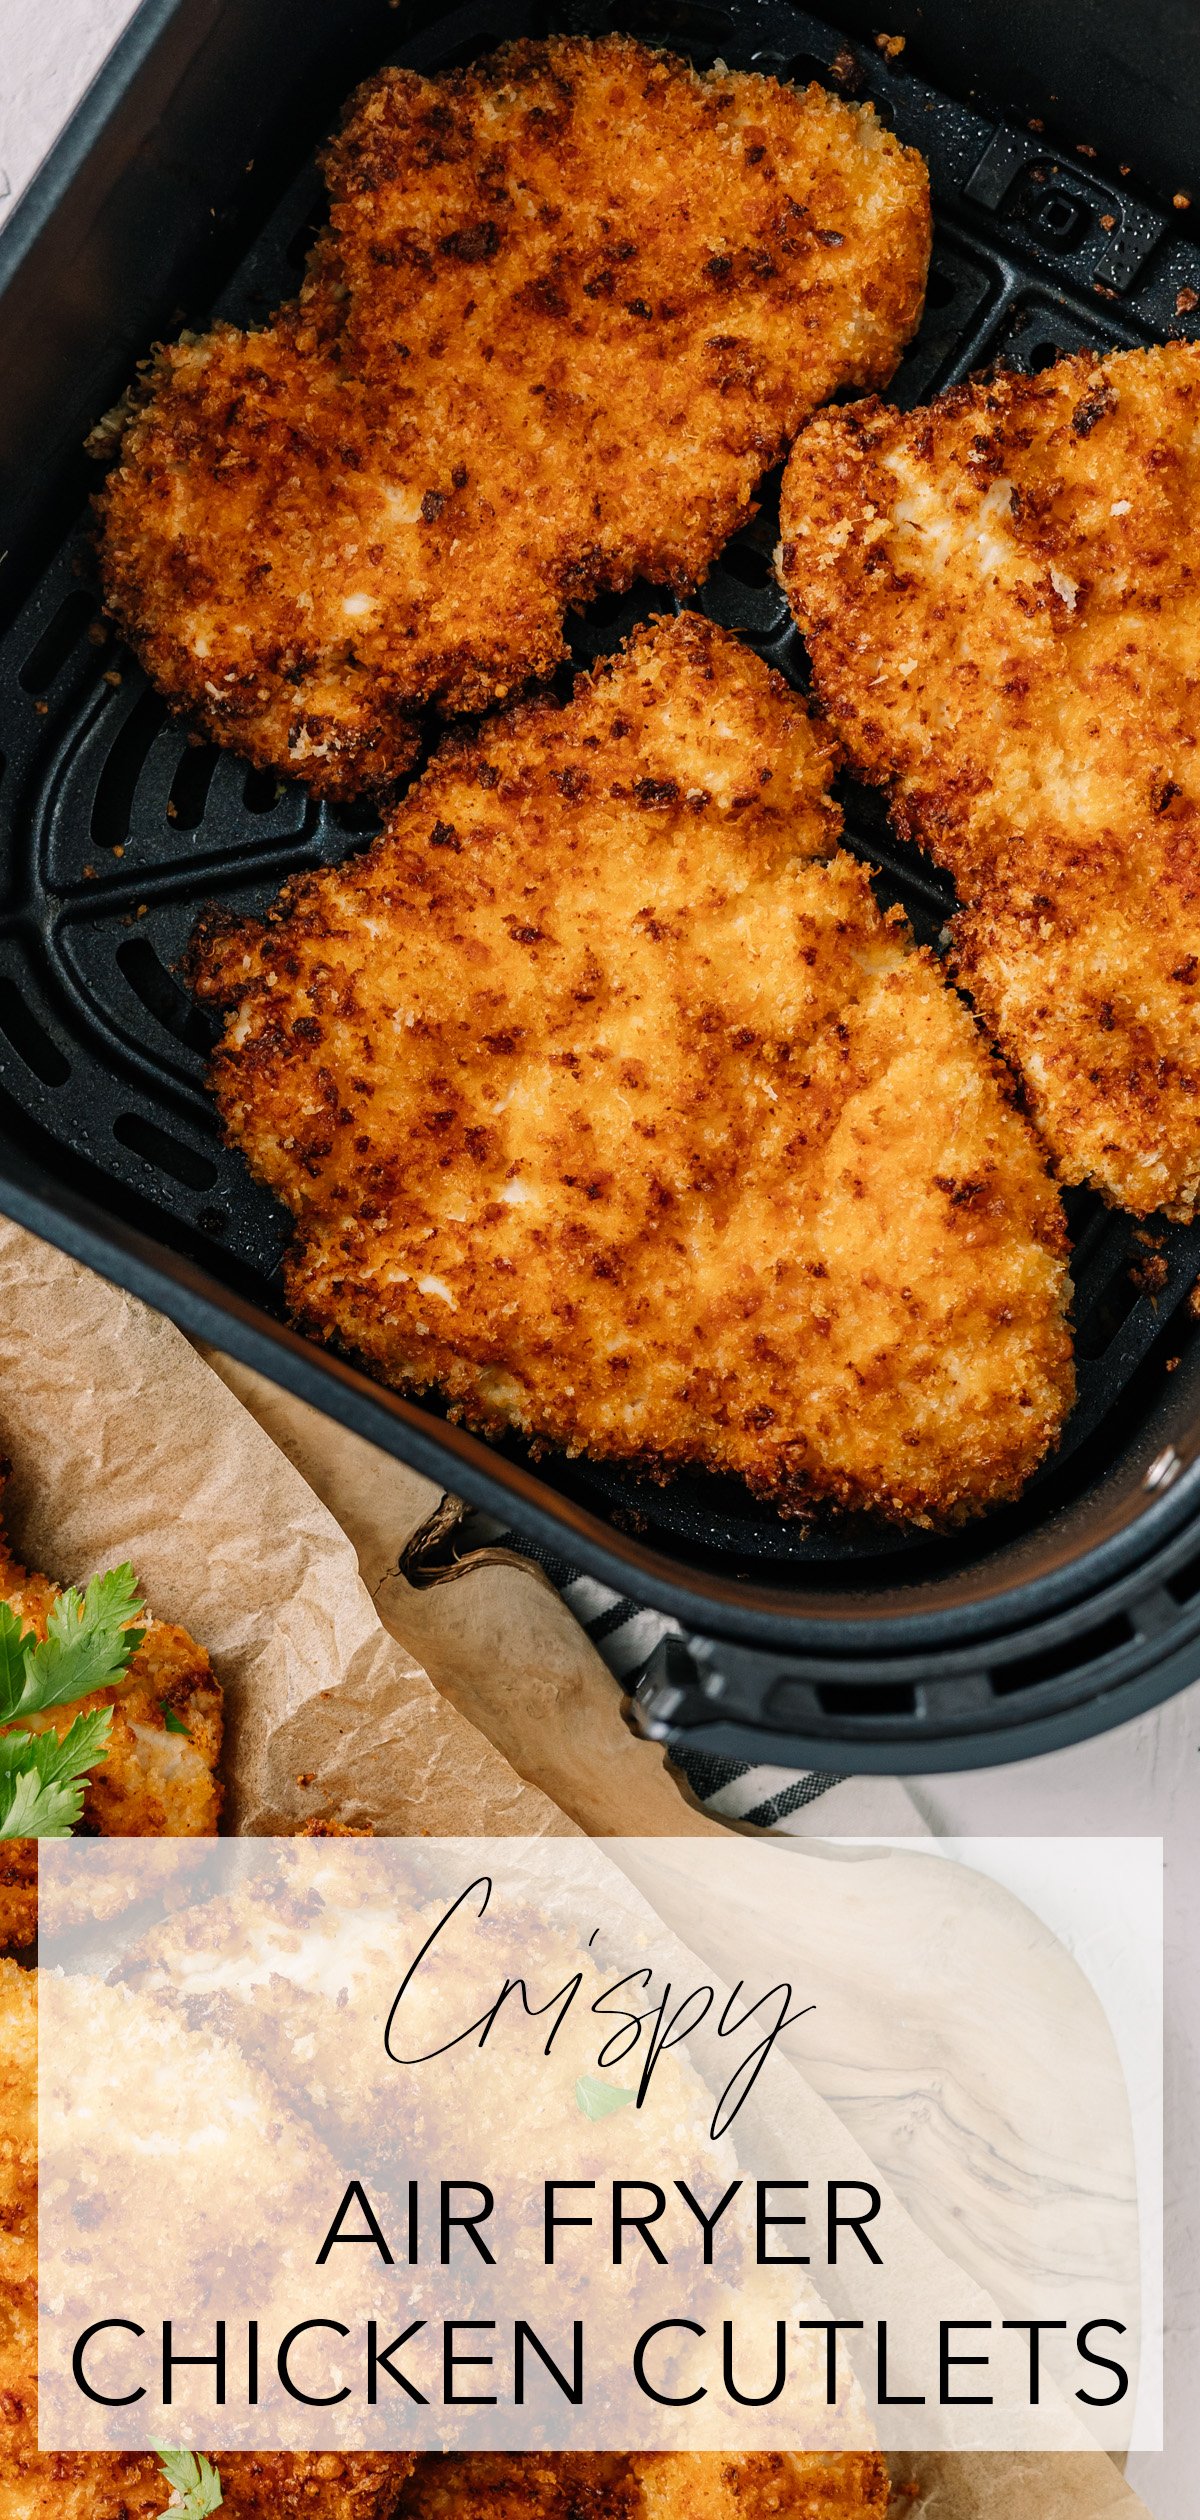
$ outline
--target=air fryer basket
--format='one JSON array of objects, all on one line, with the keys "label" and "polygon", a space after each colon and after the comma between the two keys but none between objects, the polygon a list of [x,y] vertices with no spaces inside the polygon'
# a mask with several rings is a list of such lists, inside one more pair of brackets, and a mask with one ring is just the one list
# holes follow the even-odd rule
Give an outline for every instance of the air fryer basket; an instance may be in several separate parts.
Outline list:
[{"label": "air fryer basket", "polygon": [[[375,827],[369,812],[333,808],[186,737],[99,620],[81,469],[33,462],[26,409],[12,492],[15,591],[0,658],[0,1205],[455,1490],[681,1621],[641,1683],[643,1721],[660,1734],[704,1725],[712,1749],[863,1767],[924,1768],[1022,1754],[1111,1724],[1200,1674],[1200,1469],[1195,1466],[1200,1356],[1189,1300],[1200,1271],[1200,1228],[1138,1228],[1083,1192],[1066,1198],[1074,1249],[1079,1400],[1060,1449],[1017,1504],[951,1539],[836,1520],[785,1522],[728,1480],[682,1477],[663,1487],[621,1471],[483,1447],[436,1412],[387,1396],[283,1327],[280,1270],[288,1219],[221,1141],[204,1088],[207,1023],[174,975],[201,906],[261,911],[287,875],[360,849]],[[1126,347],[1200,330],[1200,245],[1172,214],[1083,152],[941,94],[908,59],[774,0],[572,0],[562,12],[476,0],[412,33],[387,9],[305,6],[300,49],[312,74],[293,92],[256,91],[263,161],[255,194],[229,94],[234,37],[197,33],[195,9],[154,1],[76,133],[0,252],[0,323],[11,355],[35,265],[57,293],[50,328],[61,369],[69,212],[90,181],[95,198],[74,271],[113,300],[102,352],[75,361],[67,404],[77,437],[123,382],[131,353],[173,322],[259,318],[294,286],[323,203],[309,145],[357,74],[387,57],[434,71],[518,33],[621,27],[688,53],[865,95],[931,163],[937,220],[926,317],[891,390],[909,405],[995,361],[1035,369],[1079,345]],[[802,686],[804,654],[771,575],[775,489],[769,484],[759,517],[725,552],[696,601]],[[846,838],[931,943],[954,905],[947,880],[891,836],[877,799],[845,783]],[[667,598],[639,589],[592,605],[575,627],[575,658],[590,661]],[[179,202],[187,169],[161,135],[204,158],[204,102],[211,118],[223,79],[228,112],[209,155],[215,199]],[[144,233],[156,188],[172,250],[147,242],[150,279],[137,264],[130,285],[102,241]],[[164,86],[157,170],[120,130],[155,75]]]}]

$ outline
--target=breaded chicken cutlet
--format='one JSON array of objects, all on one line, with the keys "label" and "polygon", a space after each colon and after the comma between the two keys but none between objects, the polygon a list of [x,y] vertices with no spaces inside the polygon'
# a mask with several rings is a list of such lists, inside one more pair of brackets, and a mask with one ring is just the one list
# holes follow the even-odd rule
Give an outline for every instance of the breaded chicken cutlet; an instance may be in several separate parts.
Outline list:
[{"label": "breaded chicken cutlet", "polygon": [[[223,1694],[205,1652],[181,1627],[153,1620],[120,1680],[50,1712],[21,1718],[22,1730],[54,1729],[61,1738],[77,1715],[102,1706],[113,1710],[107,1753],[87,1779],[80,1833],[109,1836],[208,1836],[217,1831],[222,1795],[218,1773],[223,1729]],[[33,1942],[37,1927],[37,1841],[0,1840],[0,1948],[20,1948]],[[0,1598],[40,1640],[60,1588],[42,1575],[30,1573],[15,1559],[0,1522]]]},{"label": "breaded chicken cutlet", "polygon": [[1200,578],[1194,527],[1200,507],[1200,346],[1182,345],[1068,359],[1034,376],[1007,375],[956,390],[925,410],[903,415],[870,402],[818,417],[801,437],[788,466],[782,502],[782,578],[812,654],[820,699],[858,774],[887,788],[898,825],[953,874],[964,907],[953,928],[955,970],[1017,1075],[1062,1180],[1091,1183],[1119,1207],[1190,1219],[1200,1198]]},{"label": "breaded chicken cutlet", "polygon": [[876,2453],[830,2455],[805,2453],[548,2455],[469,2455],[419,2458],[400,2499],[399,2520],[883,2520],[890,2500],[885,2461]]},{"label": "breaded chicken cutlet", "polygon": [[[139,2453],[42,2453],[37,2450],[37,1975],[9,1959],[0,1959],[0,2520],[150,2520],[164,2513],[170,2493],[157,2457]],[[413,2463],[408,2453],[240,2453],[219,2455],[224,2510],[231,2520],[391,2520],[399,2490]]]},{"label": "breaded chicken cutlet", "polygon": [[560,663],[566,610],[639,578],[681,589],[698,583],[804,418],[842,386],[885,383],[920,317],[931,235],[926,167],[864,108],[759,75],[707,72],[619,36],[517,44],[438,79],[387,69],[359,89],[324,160],[332,208],[300,299],[251,335],[225,325],[161,351],[139,388],[96,439],[116,460],[99,502],[105,602],[160,691],[215,740],[334,797],[388,785],[416,759],[418,712],[480,709]]},{"label": "breaded chicken cutlet", "polygon": [[898,916],[878,912],[865,870],[835,847],[840,820],[827,792],[832,748],[781,679],[697,614],[653,623],[559,708],[544,699],[445,746],[367,855],[293,884],[267,923],[209,931],[192,958],[198,994],[227,1018],[212,1074],[227,1133],[297,1219],[287,1289],[300,1322],[399,1389],[439,1388],[469,1424],[667,1473],[686,1464],[734,1474],[788,1511],[825,1501],[919,1519],[954,1519],[1016,1492],[1054,1441],[1073,1396],[1063,1222],[1041,1155],[965,1010]]},{"label": "breaded chicken cutlet", "polygon": [[[315,2453],[226,2454],[218,2460],[224,2520],[392,2520],[401,2486],[412,2462],[407,2454],[333,2452]],[[147,2453],[40,2453],[19,2454],[0,2471],[0,2520],[165,2520],[169,2520],[169,2490],[157,2457]]]}]

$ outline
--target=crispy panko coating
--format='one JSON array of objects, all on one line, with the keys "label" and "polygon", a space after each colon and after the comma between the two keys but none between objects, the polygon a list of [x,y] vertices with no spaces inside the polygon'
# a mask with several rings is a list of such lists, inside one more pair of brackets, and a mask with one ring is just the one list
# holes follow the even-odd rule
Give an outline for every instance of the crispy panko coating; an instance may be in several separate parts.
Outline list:
[{"label": "crispy panko coating", "polygon": [[38,1866],[36,1840],[18,1838],[0,1841],[0,1951],[25,1949],[35,1941],[37,1929]]},{"label": "crispy panko coating", "polygon": [[[170,2495],[157,2457],[136,2453],[39,2453],[36,2446],[37,2286],[37,1976],[10,1959],[0,1959],[0,2520],[147,2520],[164,2512]],[[218,2454],[225,2511],[235,2520],[389,2520],[412,2460],[408,2453],[252,2453]]]},{"label": "crispy panko coating", "polygon": [[8,2474],[11,2449],[36,2443],[37,2214],[38,2138],[37,2109],[37,1991],[35,1974],[9,1958],[0,1958],[0,2480]]},{"label": "crispy panko coating", "polygon": [[640,577],[681,588],[698,583],[803,419],[841,386],[885,383],[920,317],[930,238],[926,168],[863,108],[758,75],[707,72],[618,36],[519,44],[436,80],[387,69],[360,88],[326,157],[332,216],[300,300],[250,336],[225,326],[161,352],[130,407],[97,435],[120,453],[100,502],[106,602],[158,687],[219,742],[341,797],[394,780],[416,757],[420,708],[479,709],[560,662],[566,609]]},{"label": "crispy panko coating", "polygon": [[890,2499],[887,2472],[879,2454],[765,2453],[739,2455],[662,2453],[618,2455],[472,2454],[420,2458],[399,2502],[401,2520],[883,2520]]},{"label": "crispy panko coating", "polygon": [[157,2459],[149,2453],[43,2454],[31,2450],[5,2455],[0,2466],[0,2520],[161,2520],[170,2494]]},{"label": "crispy panko coating", "polygon": [[[401,2486],[412,2464],[409,2454],[333,2452],[217,2455],[223,2493],[222,2512],[230,2520],[392,2520]],[[0,2472],[0,2520],[161,2520],[168,2507],[169,2490],[156,2457],[142,2453],[40,2454],[19,2455]]]},{"label": "crispy panko coating", "polygon": [[[114,1710],[107,1754],[87,1783],[80,1834],[112,1836],[202,1836],[216,1833],[223,1795],[218,1773],[223,1727],[222,1691],[204,1650],[180,1627],[154,1620],[119,1684],[95,1691],[52,1712],[22,1719],[23,1730],[55,1729],[61,1738],[77,1715],[103,1705]],[[0,1947],[20,1948],[33,1942],[37,1924],[37,1861],[35,1840],[0,1841]],[[0,1523],[0,1597],[40,1639],[60,1588],[42,1575],[28,1572],[15,1558]],[[168,1728],[168,1714],[187,1729],[182,1732]]]},{"label": "crispy panko coating", "polygon": [[444,747],[369,854],[291,886],[268,923],[210,932],[193,957],[198,992],[228,1017],[213,1076],[228,1134],[297,1217],[288,1294],[306,1331],[339,1343],[397,1389],[439,1388],[468,1423],[667,1472],[689,1464],[734,1473],[789,1511],[823,1500],[919,1519],[954,1518],[1016,1492],[1055,1439],[1072,1397],[1062,1216],[1031,1131],[1010,1105],[968,1014],[898,917],[880,915],[863,868],[834,850],[839,820],[827,792],[831,748],[781,679],[698,615],[654,623],[560,708],[541,700]]},{"label": "crispy panko coating", "polygon": [[954,391],[926,410],[904,416],[871,402],[819,417],[802,436],[788,467],[782,505],[782,578],[811,648],[821,699],[857,773],[889,789],[898,824],[954,874],[964,908],[954,927],[956,972],[1015,1071],[1063,1180],[1091,1183],[1116,1205],[1189,1219],[1200,1195],[1200,572],[1194,534],[1200,491],[1200,346],[1179,344],[1142,352],[1070,358],[1034,377],[1009,375]]}]

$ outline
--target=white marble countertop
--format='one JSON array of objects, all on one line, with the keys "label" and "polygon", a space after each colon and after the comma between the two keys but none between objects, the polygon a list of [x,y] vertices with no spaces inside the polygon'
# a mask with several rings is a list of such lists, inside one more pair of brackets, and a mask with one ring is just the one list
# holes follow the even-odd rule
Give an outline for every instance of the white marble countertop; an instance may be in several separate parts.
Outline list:
[{"label": "white marble countertop", "polygon": [[[1193,2383],[1200,2347],[1200,1988],[1200,1684],[1144,1719],[1081,1747],[1018,1765],[917,1780],[911,1792],[922,1821],[938,1836],[1147,1835],[1164,1838],[1167,1870],[1167,2293],[1167,2392],[1170,2447],[1162,2456],[1140,2455],[1130,2462],[1130,2478],[1157,2520],[1195,2520],[1195,2475],[1200,2472],[1200,2396]],[[59,0],[52,14],[32,0],[0,0],[0,225],[33,176],[66,119],[135,11],[134,0]]]},{"label": "white marble countertop", "polygon": [[74,107],[135,12],[136,0],[57,0],[52,13],[32,0],[0,0],[0,224],[30,181]]}]

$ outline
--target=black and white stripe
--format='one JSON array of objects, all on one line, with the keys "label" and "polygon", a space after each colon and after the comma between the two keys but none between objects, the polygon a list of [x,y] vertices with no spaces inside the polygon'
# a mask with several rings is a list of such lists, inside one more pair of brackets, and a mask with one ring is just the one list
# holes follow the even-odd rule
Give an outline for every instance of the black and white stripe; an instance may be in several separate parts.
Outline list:
[{"label": "black and white stripe", "polygon": [[[623,1597],[538,1543],[492,1524],[485,1545],[530,1559],[542,1568],[621,1687],[630,1692],[662,1637],[681,1632],[676,1621]],[[766,1830],[783,1828],[794,1815],[846,1780],[842,1776],[821,1771],[801,1773],[767,1764],[747,1764],[681,1745],[670,1754],[697,1798],[714,1817],[754,1825]],[[477,1545],[483,1533],[472,1531]]]}]

